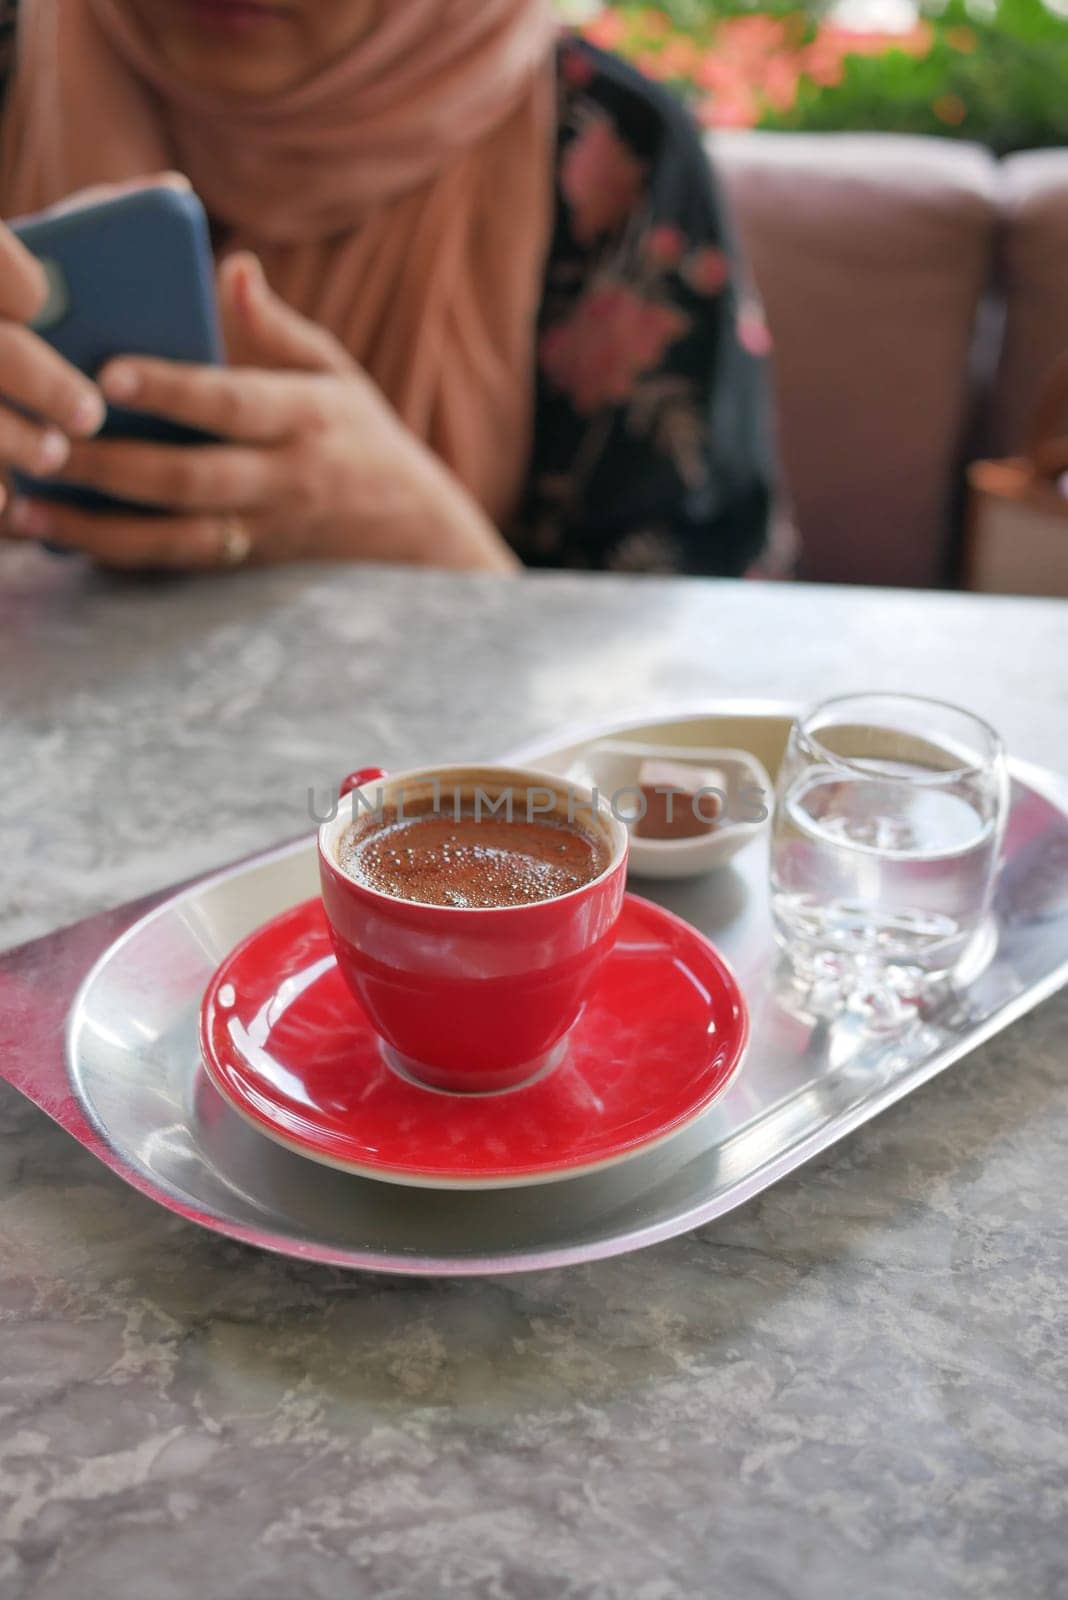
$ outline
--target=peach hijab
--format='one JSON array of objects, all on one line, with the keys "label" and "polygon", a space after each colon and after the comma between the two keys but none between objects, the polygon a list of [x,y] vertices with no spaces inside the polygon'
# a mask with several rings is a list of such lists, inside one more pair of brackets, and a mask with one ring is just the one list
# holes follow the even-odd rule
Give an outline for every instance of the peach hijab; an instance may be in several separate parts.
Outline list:
[{"label": "peach hijab", "polygon": [[354,48],[296,87],[261,98],[207,92],[176,80],[127,6],[112,0],[20,0],[14,76],[0,137],[0,216],[37,210],[84,186],[176,167],[187,175],[209,210],[222,247],[255,249],[273,288],[292,306],[331,330],[373,377],[408,426],[446,462],[499,525],[515,510],[529,456],[532,412],[534,324],[551,224],[554,120],[551,58],[554,27],[549,0],[381,0],[376,22]]}]

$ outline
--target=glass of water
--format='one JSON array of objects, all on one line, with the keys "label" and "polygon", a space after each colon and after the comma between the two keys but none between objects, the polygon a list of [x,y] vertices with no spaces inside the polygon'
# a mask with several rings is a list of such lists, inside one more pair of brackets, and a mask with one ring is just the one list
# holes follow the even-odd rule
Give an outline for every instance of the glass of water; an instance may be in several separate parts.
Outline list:
[{"label": "glass of water", "polygon": [[992,727],[964,710],[928,698],[891,694],[863,694],[828,700],[800,718],[793,728],[778,779],[772,843],[771,886],[775,934],[814,1010],[860,1009],[872,1023],[898,1024],[915,1009],[921,995],[956,969],[978,940],[989,910],[1007,809],[1009,780],[1002,742]]}]

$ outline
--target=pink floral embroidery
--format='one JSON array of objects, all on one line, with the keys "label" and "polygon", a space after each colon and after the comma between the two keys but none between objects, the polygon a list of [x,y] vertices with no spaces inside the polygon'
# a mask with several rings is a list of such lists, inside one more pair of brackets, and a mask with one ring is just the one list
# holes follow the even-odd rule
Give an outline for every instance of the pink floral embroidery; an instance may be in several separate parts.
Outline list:
[{"label": "pink floral embroidery", "polygon": [[545,375],[570,398],[577,412],[589,415],[606,405],[619,405],[629,399],[641,374],[658,365],[667,347],[689,328],[689,319],[676,308],[643,298],[625,283],[604,279],[583,296],[564,320],[546,330],[540,341],[539,354]]},{"label": "pink floral embroidery", "polygon": [[758,304],[752,301],[746,301],[740,307],[737,319],[736,330],[739,344],[750,354],[757,357],[767,356],[772,348],[772,339],[761,308]]},{"label": "pink floral embroidery", "polygon": [[707,420],[698,387],[692,380],[681,375],[662,373],[643,377],[626,412],[628,427],[633,434],[650,441],[671,460],[682,482],[691,490],[704,487],[708,477]]},{"label": "pink floral embroidery", "polygon": [[668,575],[681,571],[682,552],[678,539],[665,531],[657,529],[633,530],[624,536],[609,557],[606,565],[613,571],[655,573]]},{"label": "pink floral embroidery", "polygon": [[576,47],[568,47],[562,52],[561,69],[563,80],[571,89],[585,89],[595,78],[595,69],[589,57]]},{"label": "pink floral embroidery", "polygon": [[724,252],[714,247],[706,247],[692,253],[686,260],[683,267],[683,274],[690,287],[697,293],[710,296],[719,293],[727,283],[729,275],[729,262]]},{"label": "pink floral embroidery", "polygon": [[651,227],[643,240],[643,247],[646,255],[655,265],[670,269],[678,265],[686,246],[686,239],[681,229],[671,223],[663,223]]},{"label": "pink floral embroidery", "polygon": [[616,133],[610,120],[604,114],[591,115],[565,150],[560,166],[561,190],[571,209],[573,231],[580,243],[588,245],[602,234],[623,223],[635,208],[641,196],[646,169]]}]

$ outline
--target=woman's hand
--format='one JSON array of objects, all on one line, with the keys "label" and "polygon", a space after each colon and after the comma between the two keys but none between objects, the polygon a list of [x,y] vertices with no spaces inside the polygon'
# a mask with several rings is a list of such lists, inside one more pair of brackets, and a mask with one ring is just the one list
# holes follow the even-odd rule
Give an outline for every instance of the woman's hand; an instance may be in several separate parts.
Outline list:
[{"label": "woman's hand", "polygon": [[439,566],[513,570],[517,564],[508,547],[452,475],[402,424],[378,390],[329,333],[291,311],[269,290],[254,257],[240,256],[223,263],[219,277],[220,304],[228,350],[239,366],[216,368],[126,356],[108,363],[98,380],[107,399],[205,430],[221,442],[179,446],[109,439],[77,441],[50,477],[165,509],[171,516],[86,511],[37,499],[18,499],[8,513],[12,533],[69,546],[115,567],[211,567],[243,560],[270,561],[311,558],[399,561]]},{"label": "woman's hand", "polygon": [[[69,458],[72,440],[92,436],[102,424],[105,412],[104,400],[97,386],[61,357],[27,325],[44,306],[49,288],[41,265],[10,230],[0,222],[0,388],[0,475],[16,468],[28,474],[45,475],[60,469]],[[7,401],[28,409],[38,420],[29,420]],[[6,498],[6,490],[0,483],[0,507]]]},{"label": "woman's hand", "polygon": [[[44,477],[60,469],[69,458],[72,441],[93,436],[104,422],[105,401],[97,385],[69,363],[27,326],[47,302],[48,286],[43,267],[9,228],[0,223],[0,479],[13,469]],[[188,180],[178,173],[166,172],[119,184],[97,185],[73,194],[52,212],[57,212],[109,199],[147,185],[164,185],[188,190]],[[0,510],[7,499],[7,487],[0,481]],[[32,420],[13,407],[22,407],[34,415]]]}]

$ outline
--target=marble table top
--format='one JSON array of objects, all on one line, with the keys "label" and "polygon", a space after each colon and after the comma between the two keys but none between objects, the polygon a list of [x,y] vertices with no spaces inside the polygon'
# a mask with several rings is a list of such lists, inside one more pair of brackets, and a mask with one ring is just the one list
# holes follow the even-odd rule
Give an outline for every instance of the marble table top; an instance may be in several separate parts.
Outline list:
[{"label": "marble table top", "polygon": [[[436,1600],[805,1600],[1068,1595],[1068,1073],[1068,994],[1063,993],[818,1161],[708,1228],[630,1257],[541,1275],[439,1283],[345,1274],[259,1254],[179,1222],[113,1178],[37,1111],[0,1083],[0,1594],[7,1600]],[[539,576],[517,581],[358,568],[303,568],[154,583],[107,579],[30,550],[0,553],[0,947],[14,944],[302,830],[311,786],[324,791],[352,766],[485,757],[562,725],[662,703],[749,695],[806,700],[858,688],[902,688],[960,700],[992,719],[1018,757],[1068,769],[1068,607],[1063,602],[676,580]]]}]

